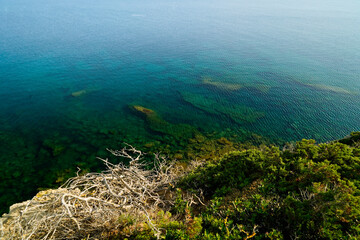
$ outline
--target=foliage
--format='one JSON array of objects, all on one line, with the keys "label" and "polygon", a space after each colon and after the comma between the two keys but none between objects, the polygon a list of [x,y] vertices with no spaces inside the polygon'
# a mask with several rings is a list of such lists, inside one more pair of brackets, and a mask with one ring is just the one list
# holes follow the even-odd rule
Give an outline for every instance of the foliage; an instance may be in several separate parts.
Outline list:
[{"label": "foliage", "polygon": [[[164,239],[206,239],[210,240],[233,239],[360,239],[360,151],[359,147],[360,138],[358,133],[352,133],[349,138],[329,143],[316,144],[314,140],[302,140],[292,145],[288,144],[283,150],[273,146],[262,146],[240,151],[235,151],[225,154],[222,158],[209,161],[203,166],[186,175],[177,185],[175,203],[172,211],[176,216],[166,218],[170,213],[164,215],[166,221],[160,220],[161,229],[166,232]],[[181,197],[184,191],[195,191],[201,189],[206,197],[206,206],[202,208],[190,209],[187,202]]]},{"label": "foliage", "polygon": [[[153,201],[161,200],[162,204],[157,205],[146,211],[138,211],[138,215],[131,211],[124,211],[115,223],[116,228],[101,237],[108,240],[126,239],[148,240],[159,239],[179,240],[202,239],[210,240],[263,239],[360,239],[360,133],[352,133],[348,138],[328,143],[316,144],[314,140],[303,140],[293,144],[287,144],[283,149],[273,146],[253,146],[245,150],[232,151],[219,158],[210,160],[201,166],[178,175],[177,171],[173,171],[175,181],[168,181],[159,188],[148,198],[138,203],[146,206]],[[199,201],[203,206],[191,204]],[[162,174],[162,178],[167,178],[168,174]],[[151,180],[157,182],[157,176]],[[203,198],[197,193],[203,193]]]},{"label": "foliage", "polygon": [[303,140],[283,150],[276,147],[262,147],[229,153],[219,160],[212,161],[183,178],[179,185],[184,189],[202,189],[209,200],[206,210],[202,212],[203,226],[202,239],[247,239],[255,226],[254,239],[359,239],[360,235],[360,133],[352,133],[350,137],[339,141],[317,145],[314,140]]}]

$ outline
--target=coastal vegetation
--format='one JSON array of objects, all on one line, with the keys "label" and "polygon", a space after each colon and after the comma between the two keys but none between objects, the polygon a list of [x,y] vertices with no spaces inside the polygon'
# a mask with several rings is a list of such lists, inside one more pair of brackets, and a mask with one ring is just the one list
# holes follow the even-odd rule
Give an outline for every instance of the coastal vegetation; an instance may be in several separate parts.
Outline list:
[{"label": "coastal vegetation", "polygon": [[351,137],[339,141],[316,145],[314,140],[303,140],[293,145],[289,145],[282,150],[276,147],[262,147],[229,153],[220,159],[208,162],[204,167],[186,176],[179,184],[185,189],[202,189],[209,202],[202,215],[204,230],[202,237],[210,239],[246,239],[247,235],[240,236],[244,230],[248,233],[255,232],[254,239],[358,239],[360,235],[360,193],[359,189],[360,179],[360,133],[352,133]]},{"label": "coastal vegetation", "polygon": [[[107,159],[102,159],[108,169],[102,173],[89,173],[70,179],[62,188],[40,192],[32,200],[13,208],[9,215],[2,218],[3,236],[12,236],[14,240],[26,235],[30,239],[58,239],[66,233],[67,239],[359,239],[360,232],[360,132],[353,132],[349,137],[336,141],[318,144],[313,140],[304,140],[286,145],[281,149],[275,146],[267,145],[256,146],[247,144],[233,146],[227,139],[217,139],[227,150],[221,154],[204,156],[203,161],[195,160],[191,161],[187,158],[170,161],[156,154],[151,162],[145,160],[143,153],[130,146],[119,151],[109,150],[113,155],[129,160],[119,164],[110,163]],[[200,142],[208,141],[198,136]]]}]

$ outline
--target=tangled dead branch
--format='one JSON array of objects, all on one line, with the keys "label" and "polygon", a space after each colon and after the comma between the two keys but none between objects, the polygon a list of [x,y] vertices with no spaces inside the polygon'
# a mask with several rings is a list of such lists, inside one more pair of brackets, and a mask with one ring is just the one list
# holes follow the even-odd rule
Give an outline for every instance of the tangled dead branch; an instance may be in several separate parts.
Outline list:
[{"label": "tangled dead branch", "polygon": [[[121,228],[121,224],[118,220],[120,216],[131,215],[144,220],[158,239],[162,231],[152,221],[153,213],[159,209],[168,210],[174,203],[174,197],[171,192],[171,187],[185,172],[185,168],[177,167],[175,163],[170,163],[158,155],[154,157],[154,167],[148,168],[142,161],[143,153],[129,145],[121,150],[108,150],[115,156],[122,157],[129,160],[128,166],[123,163],[114,164],[105,159],[98,158],[106,164],[107,170],[100,173],[88,173],[84,175],[78,175],[70,179],[59,189],[39,192],[34,198],[21,205],[17,215],[0,219],[1,239],[22,239],[26,240],[35,239],[96,239],[111,231]],[[199,202],[198,196],[186,196],[190,203]]]}]

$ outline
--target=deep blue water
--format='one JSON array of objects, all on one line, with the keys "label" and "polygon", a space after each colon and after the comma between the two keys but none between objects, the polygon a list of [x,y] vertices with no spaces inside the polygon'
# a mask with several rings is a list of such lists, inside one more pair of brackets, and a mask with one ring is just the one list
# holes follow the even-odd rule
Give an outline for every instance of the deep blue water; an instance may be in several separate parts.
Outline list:
[{"label": "deep blue water", "polygon": [[0,0],[0,176],[0,204],[7,205],[31,196],[37,188],[46,186],[45,182],[54,180],[61,169],[73,172],[76,167],[96,169],[95,156],[104,155],[105,147],[118,148],[122,142],[128,142],[140,148],[145,144],[154,141],[174,148],[187,139],[176,139],[170,134],[151,131],[145,120],[130,109],[130,105],[140,105],[153,110],[163,119],[171,124],[188,124],[201,133],[236,138],[241,141],[257,134],[274,143],[311,138],[321,141],[328,141],[348,135],[352,131],[360,130],[360,2],[356,0],[334,1],[297,1],[289,0],[265,1],[226,0],[222,1],[202,0],[195,1],[135,0],[45,0]]}]

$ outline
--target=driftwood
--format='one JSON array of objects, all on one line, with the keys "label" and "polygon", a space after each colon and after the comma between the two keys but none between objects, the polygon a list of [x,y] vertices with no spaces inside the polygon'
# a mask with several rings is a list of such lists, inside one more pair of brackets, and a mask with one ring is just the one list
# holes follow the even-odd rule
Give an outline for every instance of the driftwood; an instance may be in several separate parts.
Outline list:
[{"label": "driftwood", "polygon": [[[129,164],[125,165],[124,163],[112,164],[106,159],[98,158],[106,164],[107,170],[100,173],[88,173],[84,175],[78,175],[70,179],[58,189],[39,192],[34,198],[22,204],[17,211],[17,214],[0,219],[1,234],[0,239],[45,239],[97,239],[122,227],[118,217],[126,215],[134,216],[145,221],[156,237],[160,239],[161,231],[154,223],[152,217],[156,211],[169,209],[174,203],[174,197],[171,193],[171,187],[185,172],[184,168],[179,167],[156,154],[154,158],[154,167],[148,169],[142,161],[143,153],[129,145],[121,150],[108,150],[115,156],[122,157],[129,160]],[[187,199],[191,204],[199,200],[198,196],[188,195]]]}]

